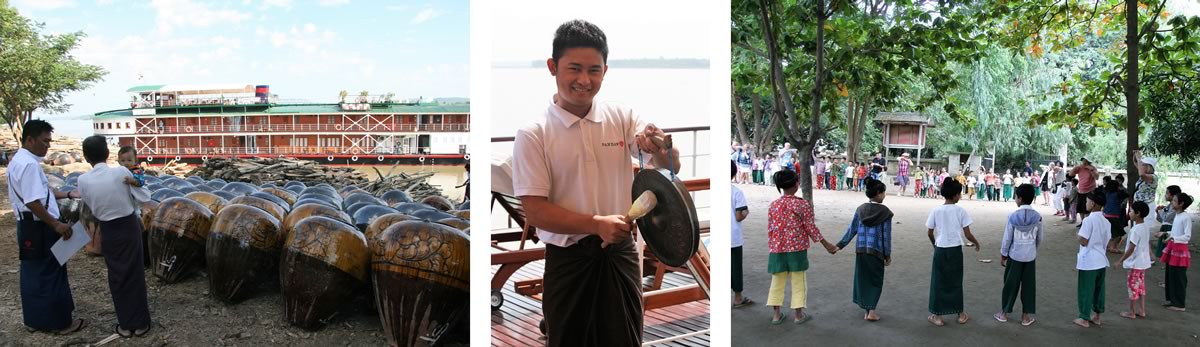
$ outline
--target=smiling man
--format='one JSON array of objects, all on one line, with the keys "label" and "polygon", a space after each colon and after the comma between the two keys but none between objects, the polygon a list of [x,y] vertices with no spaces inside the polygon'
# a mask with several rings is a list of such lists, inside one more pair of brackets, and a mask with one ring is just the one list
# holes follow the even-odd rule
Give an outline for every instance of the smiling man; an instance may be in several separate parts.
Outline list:
[{"label": "smiling man", "polygon": [[518,130],[513,153],[513,187],[528,212],[527,222],[537,228],[538,237],[546,243],[543,308],[549,346],[641,346],[643,311],[637,250],[631,238],[634,225],[625,215],[632,203],[633,159],[644,158],[647,167],[663,166],[670,159],[670,170],[679,169],[678,150],[659,148],[648,139],[665,135],[657,127],[641,120],[628,108],[594,101],[608,69],[606,35],[596,26],[581,19],[563,23],[555,33],[551,58],[547,60],[548,71],[555,79],[557,90],[540,121]]}]

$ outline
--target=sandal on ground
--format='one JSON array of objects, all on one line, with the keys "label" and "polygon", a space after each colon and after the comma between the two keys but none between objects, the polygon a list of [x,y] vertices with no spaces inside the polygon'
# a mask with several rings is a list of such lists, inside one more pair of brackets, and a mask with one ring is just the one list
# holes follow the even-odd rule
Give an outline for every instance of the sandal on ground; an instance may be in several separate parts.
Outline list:
[{"label": "sandal on ground", "polygon": [[81,330],[87,326],[87,320],[81,319],[76,319],[72,321],[72,325],[65,329],[56,332],[57,335],[68,335],[72,334]]},{"label": "sandal on ground", "polygon": [[1134,314],[1130,312],[1120,312],[1119,315],[1121,317],[1129,319],[1137,319],[1137,315]]},{"label": "sandal on ground", "polygon": [[783,315],[780,315],[778,318],[774,317],[772,318],[771,323],[773,325],[778,325],[782,323],[784,319]]},{"label": "sandal on ground", "polygon": [[1185,312],[1186,311],[1185,308],[1181,307],[1173,306],[1168,306],[1167,309],[1173,311],[1181,312]]},{"label": "sandal on ground", "polygon": [[1089,320],[1089,322],[1097,326],[1102,326],[1103,324],[1098,315],[1093,318],[1094,319]]},{"label": "sandal on ground", "polygon": [[800,318],[792,320],[794,324],[798,325],[803,324],[808,321],[812,319],[812,315],[808,313],[806,313]]},{"label": "sandal on ground", "polygon": [[970,320],[970,316],[965,314],[962,314],[957,320],[958,323],[961,324],[965,324],[969,322]]},{"label": "sandal on ground", "polygon": [[1037,319],[1032,317],[1027,321],[1022,321],[1021,324],[1023,326],[1029,326],[1033,324],[1036,320]]},{"label": "sandal on ground", "polygon": [[741,301],[732,305],[733,308],[740,308],[752,305],[755,303],[748,297],[743,297]]},{"label": "sandal on ground", "polygon": [[151,329],[153,325],[154,324],[152,324],[142,329],[138,329],[133,331],[134,336],[138,337],[142,337],[146,335]]},{"label": "sandal on ground", "polygon": [[993,315],[993,316],[997,321],[1002,322],[1006,322],[1009,320],[1008,319],[1005,314],[1001,313],[1003,312],[999,312]]},{"label": "sandal on ground", "polygon": [[1089,322],[1089,321],[1083,319],[1077,318],[1073,320],[1073,323],[1081,327],[1087,328],[1090,327]]},{"label": "sandal on ground", "polygon": [[130,330],[127,330],[120,328],[119,324],[113,324],[113,327],[114,333],[123,338],[130,338],[134,337],[134,331]]},{"label": "sandal on ground", "polygon": [[944,326],[944,322],[937,319],[938,317],[935,315],[930,315],[927,319],[930,323],[936,326]]}]

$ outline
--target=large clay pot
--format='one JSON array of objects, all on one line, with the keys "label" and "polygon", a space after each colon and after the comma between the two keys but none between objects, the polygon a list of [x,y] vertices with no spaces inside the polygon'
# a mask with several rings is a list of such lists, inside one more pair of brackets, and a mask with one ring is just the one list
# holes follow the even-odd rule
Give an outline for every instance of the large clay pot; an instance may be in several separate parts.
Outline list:
[{"label": "large clay pot", "polygon": [[470,222],[457,218],[446,218],[437,221],[438,223],[449,226],[453,227],[460,230],[464,230],[464,231],[470,227]]},{"label": "large clay pot", "polygon": [[297,197],[296,193],[283,189],[277,188],[268,188],[261,191],[261,192],[270,194],[275,196],[281,199],[286,202],[290,208],[296,201]]},{"label": "large clay pot", "polygon": [[433,222],[449,218],[457,218],[452,215],[446,213],[439,210],[434,210],[431,209],[427,210],[419,210],[411,214],[414,217],[428,221]]},{"label": "large clay pot", "polygon": [[164,186],[164,187],[154,191],[151,195],[151,197],[153,200],[161,202],[170,198],[177,197],[183,197],[184,194],[176,190]]},{"label": "large clay pot", "polygon": [[353,225],[353,220],[348,214],[333,207],[320,204],[307,204],[299,206],[287,215],[282,224],[283,232],[286,234],[290,233],[294,226],[302,220],[308,217],[317,216],[322,216],[329,217],[342,222],[348,225]]},{"label": "large clay pot", "polygon": [[260,190],[259,188],[250,184],[242,182],[233,182],[227,184],[222,187],[222,190],[228,191],[240,195],[248,195],[252,193]]},{"label": "large clay pot", "polygon": [[396,209],[402,213],[412,215],[418,211],[425,210],[434,210],[433,208],[427,205],[419,203],[413,203],[400,203],[392,205],[391,207]]},{"label": "large clay pot", "polygon": [[253,196],[242,196],[230,200],[229,204],[240,204],[247,205],[259,208],[271,214],[278,220],[285,220],[287,213],[283,207],[274,202],[261,198]]},{"label": "large clay pot", "polygon": [[[284,199],[272,194],[265,192],[261,191],[250,194],[250,196],[255,197],[269,201],[277,205],[282,208],[285,212],[291,209],[292,205]],[[270,189],[276,189],[274,188],[267,188]]]},{"label": "large clay pot", "polygon": [[412,202],[411,197],[405,191],[397,190],[391,190],[386,192],[382,195],[382,199],[389,205],[393,205],[397,203],[406,202]]},{"label": "large clay pot", "polygon": [[331,202],[327,201],[327,197],[313,196],[306,196],[299,198],[293,206],[294,209],[298,208],[303,205],[310,204],[319,204],[327,206],[336,209],[340,209],[337,205]]},{"label": "large clay pot", "polygon": [[215,214],[219,214],[222,208],[228,204],[228,201],[224,198],[215,194],[206,192],[193,192],[185,195],[185,197],[203,205]]},{"label": "large clay pot", "polygon": [[380,235],[385,230],[392,225],[403,221],[414,220],[414,217],[409,216],[399,212],[395,212],[379,216],[371,221],[364,232],[364,236],[368,241],[369,243]]},{"label": "large clay pot", "polygon": [[150,244],[151,267],[155,276],[167,283],[173,283],[185,278],[200,269],[204,263],[206,242],[214,215],[208,208],[195,201],[182,197],[174,197],[162,201],[156,211],[152,222],[149,236]]},{"label": "large clay pot", "polygon": [[470,210],[453,210],[455,211],[450,211],[449,213],[459,218],[470,221]]},{"label": "large clay pot", "polygon": [[272,282],[277,273],[283,236],[280,221],[267,212],[259,208],[238,204],[233,204],[225,207],[215,218],[207,242],[206,251],[210,292],[212,296],[226,303],[237,303],[252,296],[266,283]]},{"label": "large clay pot", "polygon": [[392,213],[397,213],[396,210],[386,206],[380,205],[369,205],[356,210],[352,215],[356,228],[361,232],[365,232],[368,226],[375,218]]},{"label": "large clay pot", "polygon": [[307,330],[318,330],[343,309],[350,307],[349,303],[355,294],[363,289],[368,280],[369,255],[364,237],[351,226],[328,217],[314,216],[301,220],[286,237],[280,267],[280,283],[285,305],[285,318],[291,324]]},{"label": "large clay pot", "polygon": [[434,223],[415,221],[404,221],[392,225],[371,242],[371,272],[376,302],[389,346],[413,346],[436,345],[444,333],[456,325],[467,321],[469,294],[469,240],[467,235],[457,229]]},{"label": "large clay pot", "polygon": [[435,195],[425,197],[420,202],[436,209],[443,211],[449,211],[455,208],[454,204],[448,199],[444,197]]},{"label": "large clay pot", "polygon": [[387,205],[384,201],[368,193],[364,192],[355,192],[345,197],[342,203],[342,208],[347,208],[355,204],[362,203],[367,203],[377,205]]},{"label": "large clay pot", "polygon": [[150,268],[151,259],[149,250],[150,248],[150,232],[155,214],[160,203],[154,200],[150,200],[141,204],[142,241],[143,247],[143,256],[145,268]]}]

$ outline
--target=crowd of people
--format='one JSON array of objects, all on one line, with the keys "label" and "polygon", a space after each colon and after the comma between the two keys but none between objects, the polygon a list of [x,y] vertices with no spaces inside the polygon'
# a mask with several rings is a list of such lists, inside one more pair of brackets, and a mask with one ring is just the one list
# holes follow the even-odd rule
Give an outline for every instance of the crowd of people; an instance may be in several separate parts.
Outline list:
[{"label": "crowd of people", "polygon": [[[1054,204],[1057,215],[1071,221],[1079,217],[1076,260],[1078,316],[1072,321],[1083,328],[1103,324],[1101,315],[1105,310],[1105,276],[1113,257],[1125,271],[1125,291],[1131,305],[1118,316],[1129,319],[1146,319],[1146,294],[1145,273],[1157,260],[1166,275],[1163,286],[1166,309],[1185,312],[1186,270],[1190,265],[1189,244],[1193,222],[1191,214],[1186,212],[1194,200],[1177,186],[1166,187],[1166,205],[1157,206],[1156,191],[1159,179],[1154,172],[1155,160],[1134,153],[1139,164],[1135,194],[1126,194],[1123,175],[1101,177],[1086,157],[1069,169],[1060,162],[1051,163],[1046,171],[1034,170],[1029,162],[1016,174],[1007,169],[1003,175],[982,168],[953,176],[945,170],[912,166],[906,154],[901,156],[896,180],[902,194],[911,174],[914,196],[944,199],[944,203],[930,211],[925,226],[933,255],[929,289],[929,324],[944,326],[943,315],[955,315],[957,324],[965,324],[971,319],[964,310],[963,247],[981,249],[980,243],[971,232],[974,223],[966,210],[957,204],[964,198],[1013,202],[1017,208],[1008,216],[999,250],[1004,284],[997,294],[1001,303],[992,318],[1006,323],[1018,299],[1022,305],[1021,325],[1029,326],[1036,321],[1036,259],[1044,236],[1043,215],[1032,207],[1041,196],[1043,205]],[[892,212],[884,203],[888,187],[875,173],[862,174],[877,167],[875,163],[846,163],[819,157],[815,164],[818,188],[862,191],[869,201],[856,208],[839,242],[830,242],[816,226],[812,203],[796,195],[799,189],[797,172],[781,169],[770,177],[780,196],[764,208],[767,215],[767,270],[771,275],[766,305],[774,309],[770,324],[781,324],[786,318],[782,310],[786,289],[790,284],[792,321],[800,325],[813,317],[804,311],[807,306],[807,276],[810,248],[817,243],[831,255],[853,244],[856,260],[850,299],[864,311],[863,320],[879,321],[877,310],[883,288],[885,268],[892,263]],[[752,212],[742,192],[733,185],[733,242],[734,308],[750,306],[755,302],[742,294],[742,221]],[[737,162],[731,162],[734,177],[739,171]]]}]

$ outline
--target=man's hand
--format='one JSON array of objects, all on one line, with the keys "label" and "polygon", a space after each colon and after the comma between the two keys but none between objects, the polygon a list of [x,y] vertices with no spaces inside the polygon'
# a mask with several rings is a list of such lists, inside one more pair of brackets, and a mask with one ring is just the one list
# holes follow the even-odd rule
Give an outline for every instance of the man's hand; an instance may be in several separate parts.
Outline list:
[{"label": "man's hand", "polygon": [[127,185],[136,186],[138,183],[138,181],[134,178],[130,176],[125,176],[124,181]]},{"label": "man's hand", "polygon": [[652,123],[648,123],[643,131],[635,136],[635,138],[640,149],[648,153],[654,153],[658,154],[662,153],[665,148],[661,148],[650,139],[650,137],[661,137],[665,136],[665,132],[664,132]]},{"label": "man's hand", "polygon": [[619,215],[593,216],[593,222],[595,225],[595,234],[603,239],[602,247],[606,247],[611,244],[620,243],[631,236],[632,226],[625,216]]},{"label": "man's hand", "polygon": [[1006,267],[1007,259],[1006,257],[1001,257],[1000,264],[1002,267]]},{"label": "man's hand", "polygon": [[68,240],[73,236],[73,231],[69,225],[57,221],[53,228],[54,228],[55,232],[61,235],[63,240]]},{"label": "man's hand", "polygon": [[892,258],[888,257],[884,259],[885,261],[885,267],[888,266],[890,266],[891,259]]}]

